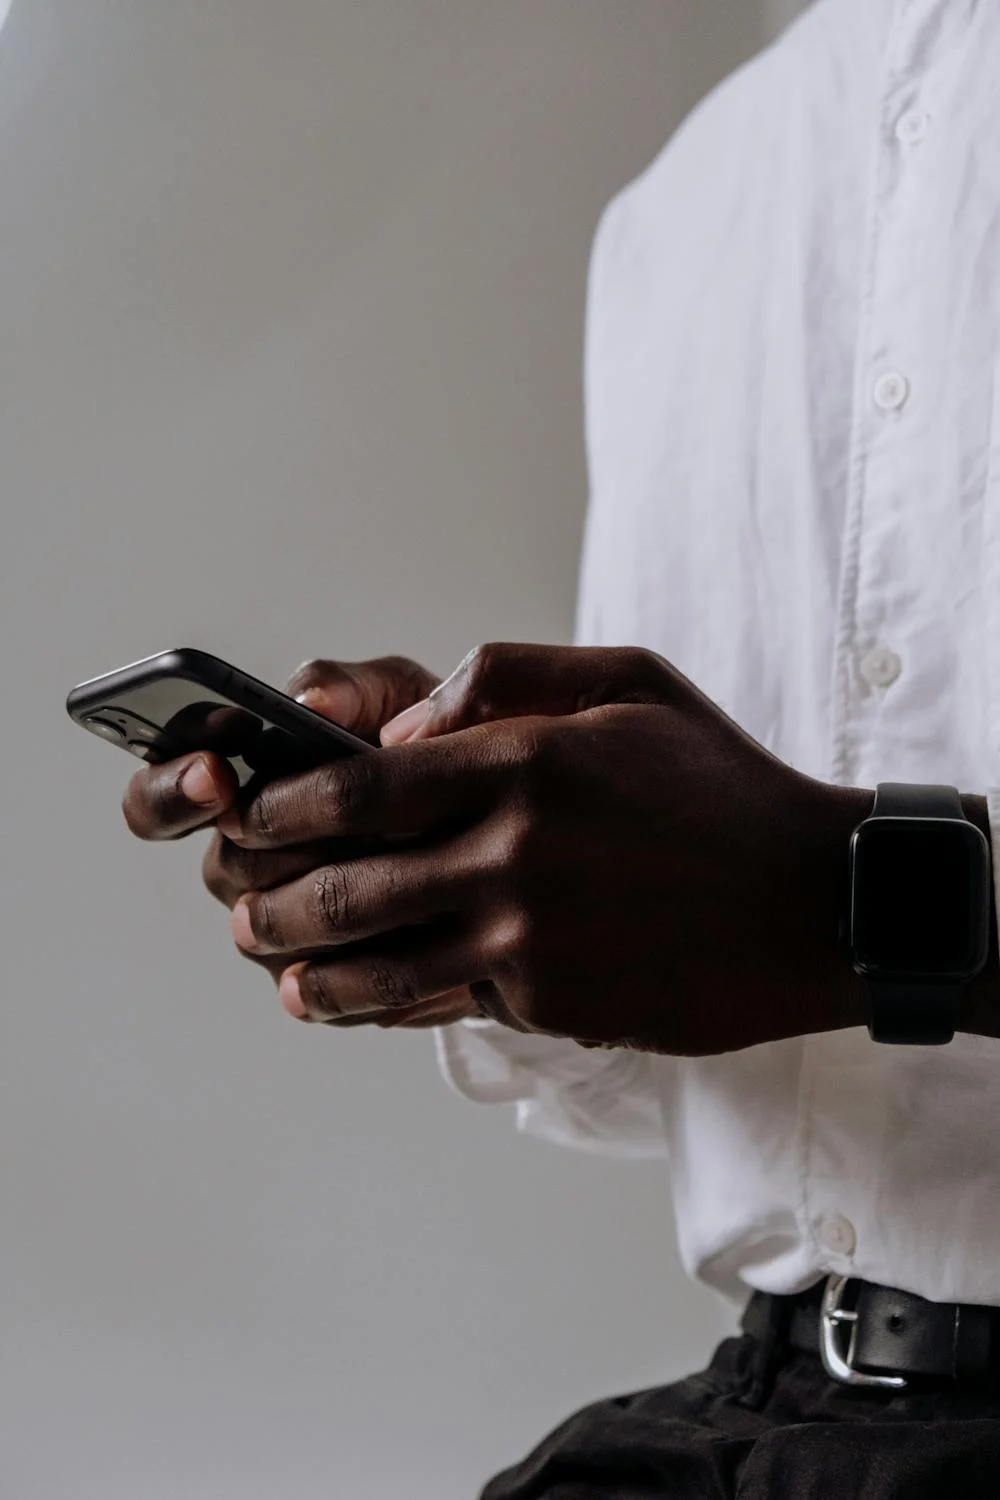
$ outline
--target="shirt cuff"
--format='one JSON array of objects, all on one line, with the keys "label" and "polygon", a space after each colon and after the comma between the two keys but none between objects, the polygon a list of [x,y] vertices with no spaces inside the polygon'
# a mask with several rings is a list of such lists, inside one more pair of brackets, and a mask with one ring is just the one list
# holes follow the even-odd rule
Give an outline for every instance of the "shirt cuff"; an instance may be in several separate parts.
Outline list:
[{"label": "shirt cuff", "polygon": [[622,1049],[585,1049],[569,1039],[515,1031],[491,1020],[476,1018],[434,1030],[439,1064],[449,1085],[463,1097],[477,1103],[514,1105],[517,1130],[555,1143],[606,1155],[630,1157],[663,1157],[667,1152],[654,1062],[668,1066],[672,1061]]}]

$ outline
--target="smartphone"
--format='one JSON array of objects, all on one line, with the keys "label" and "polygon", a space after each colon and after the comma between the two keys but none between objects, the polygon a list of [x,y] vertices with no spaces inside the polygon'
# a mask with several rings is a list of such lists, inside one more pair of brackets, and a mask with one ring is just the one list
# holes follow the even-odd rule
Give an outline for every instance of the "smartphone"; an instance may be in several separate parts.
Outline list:
[{"label": "smartphone", "polygon": [[371,745],[272,687],[216,657],[196,649],[182,648],[162,652],[75,686],[67,698],[67,710],[74,721],[93,734],[149,763],[161,763],[196,750],[213,751],[230,761],[242,787],[256,777],[262,780],[304,771],[345,756],[373,750]]}]

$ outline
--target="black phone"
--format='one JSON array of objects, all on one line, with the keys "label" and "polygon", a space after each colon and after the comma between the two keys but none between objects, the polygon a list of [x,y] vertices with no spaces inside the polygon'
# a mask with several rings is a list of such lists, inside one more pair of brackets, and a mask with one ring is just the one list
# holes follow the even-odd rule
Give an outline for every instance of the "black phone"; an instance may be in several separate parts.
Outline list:
[{"label": "black phone", "polygon": [[210,654],[189,647],[165,651],[80,684],[69,693],[66,707],[72,719],[90,732],[149,763],[161,763],[193,751],[212,750],[230,761],[242,787],[256,777],[262,780],[304,771],[345,756],[372,750],[373,746],[274,688]]}]

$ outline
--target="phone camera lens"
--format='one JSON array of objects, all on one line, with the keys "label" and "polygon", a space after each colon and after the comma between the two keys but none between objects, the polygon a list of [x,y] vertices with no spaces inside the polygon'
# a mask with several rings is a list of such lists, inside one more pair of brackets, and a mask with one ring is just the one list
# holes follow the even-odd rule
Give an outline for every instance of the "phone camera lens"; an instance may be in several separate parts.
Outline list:
[{"label": "phone camera lens", "polygon": [[123,744],[125,740],[124,731],[116,724],[108,720],[94,716],[88,716],[85,721],[88,728],[110,742],[117,744]]}]

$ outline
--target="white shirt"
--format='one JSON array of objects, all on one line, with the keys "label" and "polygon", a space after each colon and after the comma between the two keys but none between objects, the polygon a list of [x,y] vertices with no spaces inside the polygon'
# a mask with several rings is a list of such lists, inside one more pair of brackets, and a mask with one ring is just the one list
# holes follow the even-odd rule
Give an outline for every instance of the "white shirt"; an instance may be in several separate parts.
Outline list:
[{"label": "white shirt", "polygon": [[[580,643],[645,645],[666,656],[773,753],[812,777],[872,788],[880,780],[947,782],[989,796],[995,859],[1000,839],[1000,610],[1000,5],[982,0],[822,0],[779,42],[713,93],[651,167],[610,205],[598,232],[592,264],[587,347],[588,441],[592,486],[578,623]],[[862,1028],[795,1039],[701,1060],[602,1052],[474,1021],[438,1032],[439,1053],[451,1082],[472,1100],[513,1102],[521,1130],[597,1151],[667,1156],[683,1258],[690,1273],[741,1301],[749,1288],[793,1292],[837,1271],[941,1299],[1000,1304],[1000,1042],[962,1035],[946,1048],[876,1046]]]}]

